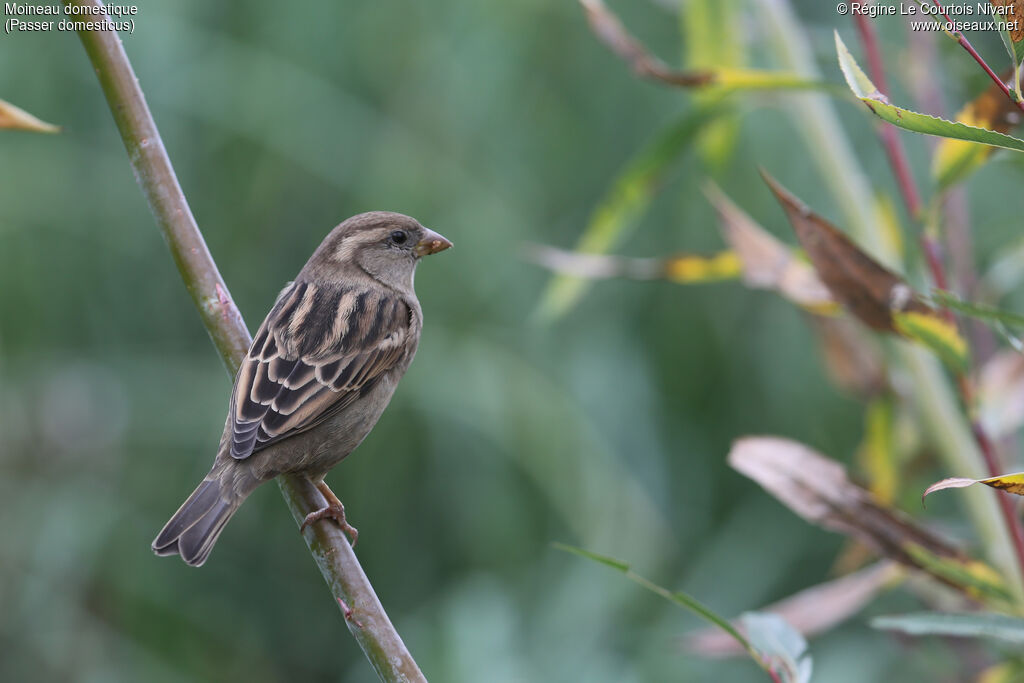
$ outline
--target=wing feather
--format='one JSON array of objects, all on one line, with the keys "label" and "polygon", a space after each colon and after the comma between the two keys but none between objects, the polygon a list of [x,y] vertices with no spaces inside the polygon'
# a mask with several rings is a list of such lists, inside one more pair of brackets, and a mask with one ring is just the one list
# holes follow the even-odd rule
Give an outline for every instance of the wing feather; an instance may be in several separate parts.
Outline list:
[{"label": "wing feather", "polygon": [[242,460],[261,448],[311,428],[350,404],[387,372],[402,362],[415,344],[411,327],[411,310],[404,300],[394,294],[298,281],[286,287],[260,328],[237,376],[232,396],[230,454]]}]

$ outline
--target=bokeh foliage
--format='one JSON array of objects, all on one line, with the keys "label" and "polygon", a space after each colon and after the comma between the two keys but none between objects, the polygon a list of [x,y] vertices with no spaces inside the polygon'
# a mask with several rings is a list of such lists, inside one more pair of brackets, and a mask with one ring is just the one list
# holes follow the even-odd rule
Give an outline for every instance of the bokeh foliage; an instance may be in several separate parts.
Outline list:
[{"label": "bokeh foliage", "polygon": [[[417,282],[427,321],[419,356],[375,432],[329,479],[362,533],[358,554],[392,618],[427,675],[437,681],[528,681],[765,680],[748,661],[708,662],[680,652],[679,636],[697,622],[609,573],[549,547],[558,540],[624,559],[662,585],[686,589],[723,614],[738,614],[825,579],[843,539],[806,526],[724,464],[731,439],[745,433],[781,433],[849,462],[862,439],[862,406],[831,387],[801,315],[776,297],[727,284],[684,288],[668,283],[599,283],[563,320],[543,327],[532,316],[549,276],[518,256],[525,241],[571,246],[617,171],[657,132],[694,107],[692,96],[635,80],[593,37],[575,3],[309,3],[288,8],[258,0],[241,7],[192,1],[141,5],[135,34],[124,41],[194,211],[245,318],[254,326],[331,225],[359,210],[388,209],[410,213],[455,241],[456,249],[422,265]],[[108,111],[74,34],[6,35],[0,42],[0,96],[63,128],[58,136],[0,133],[0,651],[0,679],[54,681],[368,680],[369,674],[272,486],[258,491],[238,515],[201,572],[151,556],[149,540],[210,464],[225,409],[228,384],[136,187]],[[713,165],[689,156],[673,172],[620,252],[640,256],[720,249],[713,212],[699,186],[710,171],[727,194],[789,242],[788,228],[750,160],[758,159],[827,216],[839,213],[813,164],[799,162],[801,139],[784,111],[770,106],[737,118],[733,157]],[[924,643],[908,658],[898,642],[857,620],[813,642],[816,672],[827,681],[910,680],[956,669],[951,651]],[[989,264],[1015,234],[1017,161],[996,161],[968,180],[979,261]],[[666,3],[617,3],[616,11],[661,56],[680,53],[677,12]],[[871,125],[855,103],[838,107],[874,186],[889,191],[890,177]],[[841,83],[832,46],[833,8],[797,2],[828,81]],[[950,47],[940,46],[954,110],[986,84]],[[875,615],[914,607],[912,598],[894,593],[868,609]],[[926,178],[925,140],[906,140],[919,177]],[[900,50],[903,26],[880,22],[886,49]],[[757,31],[743,24],[738,29],[760,58]]]}]

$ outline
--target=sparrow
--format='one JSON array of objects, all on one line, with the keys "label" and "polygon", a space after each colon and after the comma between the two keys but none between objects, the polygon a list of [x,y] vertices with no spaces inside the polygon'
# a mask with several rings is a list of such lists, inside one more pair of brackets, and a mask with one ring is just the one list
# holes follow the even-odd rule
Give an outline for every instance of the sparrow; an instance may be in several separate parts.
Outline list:
[{"label": "sparrow", "polygon": [[327,517],[338,522],[355,541],[358,533],[346,522],[343,505],[323,481],[325,474],[361,444],[380,417],[416,353],[422,327],[422,311],[413,286],[415,268],[422,257],[452,247],[452,242],[407,216],[389,212],[371,212],[353,216],[332,229],[293,281],[287,284],[259,328],[234,381],[225,425],[212,469],[156,537],[151,546],[158,556],[179,554],[188,565],[200,566],[206,561],[220,533],[245,499],[260,485],[285,472],[305,476],[325,495],[328,505],[306,516],[301,528]]}]

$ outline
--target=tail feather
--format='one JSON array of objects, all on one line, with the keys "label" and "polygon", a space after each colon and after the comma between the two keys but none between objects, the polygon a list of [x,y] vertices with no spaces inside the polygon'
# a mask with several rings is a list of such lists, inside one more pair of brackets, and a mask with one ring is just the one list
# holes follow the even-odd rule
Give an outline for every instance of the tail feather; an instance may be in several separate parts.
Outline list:
[{"label": "tail feather", "polygon": [[162,556],[179,554],[186,563],[192,566],[201,566],[207,559],[219,535],[242,501],[241,497],[233,497],[225,501],[220,480],[206,478],[196,489],[168,522],[153,542],[152,547],[156,554]]}]

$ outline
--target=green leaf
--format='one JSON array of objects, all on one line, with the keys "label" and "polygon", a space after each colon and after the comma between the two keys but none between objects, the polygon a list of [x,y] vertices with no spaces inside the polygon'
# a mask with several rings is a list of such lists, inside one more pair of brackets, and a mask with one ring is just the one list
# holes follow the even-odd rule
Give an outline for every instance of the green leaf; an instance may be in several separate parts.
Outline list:
[{"label": "green leaf", "polygon": [[969,558],[943,557],[917,543],[907,542],[902,547],[915,565],[937,578],[962,589],[971,597],[1004,603],[1011,599],[1004,580],[1000,574],[986,563]]},{"label": "green leaf", "polygon": [[840,65],[847,83],[856,96],[878,117],[901,128],[915,132],[940,137],[963,140],[1020,151],[1024,151],[1024,140],[990,130],[927,115],[894,106],[880,92],[861,69],[839,36],[835,31],[835,40]]},{"label": "green leaf", "polygon": [[1024,316],[984,305],[963,301],[950,292],[942,290],[934,290],[931,297],[940,305],[946,307],[963,314],[989,323],[1000,323],[1011,326],[1024,327]]},{"label": "green leaf", "polygon": [[871,621],[871,626],[877,629],[898,631],[912,635],[932,635],[993,638],[1017,644],[1024,644],[1024,620],[1000,614],[964,614],[927,612],[902,615],[878,617]]},{"label": "green leaf", "polygon": [[[696,108],[664,130],[628,163],[594,211],[583,234],[575,250],[586,253],[605,253],[621,243],[645,213],[671,165],[688,149],[695,137],[721,110],[717,105]],[[579,299],[590,285],[584,278],[558,274],[551,280],[542,297],[538,311],[544,319],[556,319],[569,310]]]},{"label": "green leaf", "polygon": [[601,555],[578,547],[555,542],[552,545],[556,548],[599,563],[617,570],[623,573],[628,573],[630,570],[630,565],[626,563],[607,556]]},{"label": "green leaf", "polygon": [[905,337],[930,349],[951,369],[958,372],[964,372],[968,369],[969,356],[967,344],[954,325],[944,318],[930,312],[906,311],[892,311],[894,328]]},{"label": "green leaf", "polygon": [[810,680],[811,662],[803,636],[778,615],[763,613],[747,613],[741,616],[740,621],[749,638],[740,633],[729,621],[718,615],[691,596],[684,592],[673,592],[648,580],[632,571],[629,564],[616,559],[562,543],[552,543],[555,548],[590,560],[619,571],[635,583],[673,603],[693,612],[721,629],[733,638],[752,658],[763,669],[774,674],[784,683],[806,683]]}]

